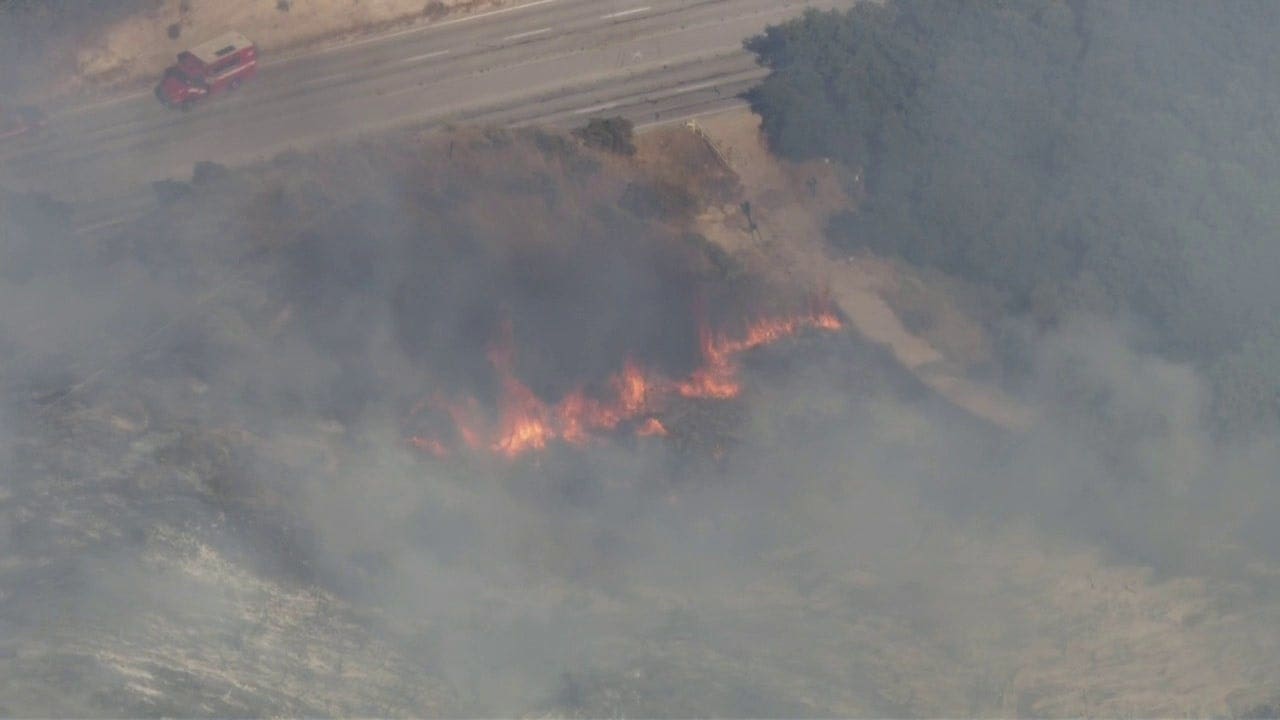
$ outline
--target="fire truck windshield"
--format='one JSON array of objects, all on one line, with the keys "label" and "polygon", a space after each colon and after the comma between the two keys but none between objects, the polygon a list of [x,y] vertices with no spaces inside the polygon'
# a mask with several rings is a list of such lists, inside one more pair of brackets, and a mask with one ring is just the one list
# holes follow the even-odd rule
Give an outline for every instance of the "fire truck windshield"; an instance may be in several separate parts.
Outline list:
[{"label": "fire truck windshield", "polygon": [[172,66],[167,69],[165,73],[166,77],[170,77],[190,86],[201,86],[205,84],[202,77],[189,73],[181,68],[181,66]]}]

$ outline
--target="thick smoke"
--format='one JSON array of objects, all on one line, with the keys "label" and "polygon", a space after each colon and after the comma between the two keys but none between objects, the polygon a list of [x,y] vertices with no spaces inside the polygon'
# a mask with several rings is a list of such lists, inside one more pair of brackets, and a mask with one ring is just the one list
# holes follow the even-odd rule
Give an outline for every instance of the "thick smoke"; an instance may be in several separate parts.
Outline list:
[{"label": "thick smoke", "polygon": [[690,401],[669,410],[670,439],[608,435],[582,448],[562,444],[510,461],[480,451],[436,461],[405,443],[415,404],[434,393],[471,398],[494,413],[502,392],[490,354],[508,326],[520,378],[545,402],[604,384],[629,358],[675,379],[697,367],[701,324],[732,326],[763,310],[797,308],[801,295],[729,273],[704,241],[620,207],[634,177],[556,135],[471,132],[389,148],[373,143],[207,179],[194,192],[107,240],[87,240],[54,220],[10,222],[0,250],[0,473],[0,714],[35,715],[795,715],[1194,714],[1242,712],[1265,703],[1280,674],[1274,585],[1276,439],[1223,444],[1204,429],[1205,383],[1192,369],[1141,350],[1139,329],[1083,316],[1037,342],[1022,399],[1041,420],[1025,432],[992,428],[933,395],[880,349],[847,334],[804,333],[744,358],[745,393],[730,401]]}]

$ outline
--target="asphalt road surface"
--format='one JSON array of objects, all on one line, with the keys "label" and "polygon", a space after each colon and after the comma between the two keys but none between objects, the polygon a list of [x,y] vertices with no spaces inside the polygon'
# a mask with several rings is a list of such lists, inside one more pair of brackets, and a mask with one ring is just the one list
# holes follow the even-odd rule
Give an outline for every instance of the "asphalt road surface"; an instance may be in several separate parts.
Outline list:
[{"label": "asphalt road surface", "polygon": [[522,5],[286,57],[266,57],[258,77],[235,92],[211,99],[187,114],[162,107],[149,92],[138,92],[58,113],[43,136],[0,146],[0,184],[10,188],[43,191],[74,205],[77,225],[87,231],[116,224],[152,202],[149,184],[157,179],[189,177],[193,164],[201,159],[236,165],[265,159],[282,151],[399,127],[462,123],[580,125],[593,116],[624,115],[642,126],[680,120],[740,104],[737,96],[766,74],[742,48],[742,40],[809,8],[825,9],[851,6],[854,0],[533,0]]}]

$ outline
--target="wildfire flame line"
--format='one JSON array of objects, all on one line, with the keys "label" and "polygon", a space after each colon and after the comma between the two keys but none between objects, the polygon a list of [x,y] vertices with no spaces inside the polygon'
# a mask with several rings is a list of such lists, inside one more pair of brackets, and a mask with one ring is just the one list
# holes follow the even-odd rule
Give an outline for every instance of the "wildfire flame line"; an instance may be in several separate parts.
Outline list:
[{"label": "wildfire flame line", "polygon": [[[833,331],[843,328],[842,320],[823,303],[815,303],[807,314],[757,319],[740,338],[703,328],[699,335],[703,364],[688,377],[678,382],[654,376],[630,359],[610,380],[608,400],[590,395],[580,386],[552,405],[538,398],[514,373],[515,357],[509,324],[503,327],[502,340],[491,348],[488,357],[499,377],[502,391],[496,423],[484,423],[478,402],[473,397],[457,403],[436,398],[416,404],[413,415],[428,407],[443,407],[452,423],[459,441],[471,450],[486,448],[509,459],[547,447],[553,440],[582,446],[598,435],[629,429],[640,437],[667,436],[667,430],[657,417],[672,394],[694,399],[728,400],[741,394],[737,355],[795,335],[806,329]],[[415,448],[440,458],[450,455],[450,447],[437,437],[413,436],[407,440]]]}]

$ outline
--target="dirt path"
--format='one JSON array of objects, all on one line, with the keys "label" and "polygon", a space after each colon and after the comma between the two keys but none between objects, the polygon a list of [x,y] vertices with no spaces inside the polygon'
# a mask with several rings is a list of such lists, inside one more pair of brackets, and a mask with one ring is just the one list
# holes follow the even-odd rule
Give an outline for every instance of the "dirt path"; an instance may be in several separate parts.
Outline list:
[{"label": "dirt path", "polygon": [[828,288],[832,298],[865,338],[888,347],[900,363],[941,395],[975,415],[1010,429],[1027,428],[1033,421],[1032,413],[995,388],[975,383],[963,375],[963,363],[947,357],[926,339],[909,331],[886,300],[886,292],[899,281],[890,263],[868,256],[833,261],[825,250],[824,227],[831,213],[850,204],[834,166],[819,162],[796,166],[781,163],[768,152],[759,128],[759,117],[744,109],[701,119],[680,131],[699,133],[741,181],[743,199],[749,204],[750,219],[745,206],[713,208],[699,219],[703,234],[731,251],[745,251],[760,258],[763,270],[809,286]]}]

